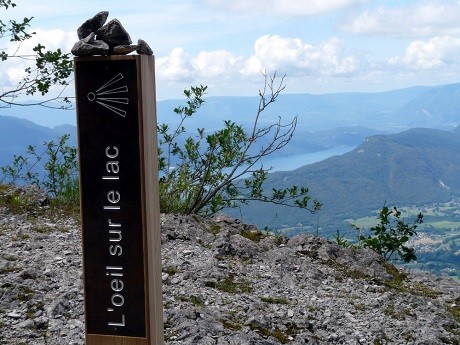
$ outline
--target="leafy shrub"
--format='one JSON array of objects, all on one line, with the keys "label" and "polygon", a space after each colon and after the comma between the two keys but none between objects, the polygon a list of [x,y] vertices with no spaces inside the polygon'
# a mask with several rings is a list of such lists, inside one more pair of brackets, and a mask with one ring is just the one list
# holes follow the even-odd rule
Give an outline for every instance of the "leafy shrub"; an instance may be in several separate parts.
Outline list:
[{"label": "leafy shrub", "polygon": [[0,183],[19,184],[34,184],[46,191],[52,199],[60,203],[68,205],[78,205],[79,201],[79,190],[78,171],[77,148],[67,145],[70,135],[66,134],[59,138],[58,142],[50,141],[44,143],[45,150],[39,151],[35,146],[29,145],[25,155],[15,155],[12,164],[0,167],[1,176]]},{"label": "leafy shrub", "polygon": [[336,232],[336,234],[332,236],[336,243],[340,246],[347,248],[352,246],[352,243],[346,238],[344,234],[341,233],[339,229],[337,229]]},{"label": "leafy shrub", "polygon": [[417,259],[414,248],[410,248],[405,246],[411,237],[417,234],[415,230],[419,224],[423,223],[423,216],[420,212],[411,225],[405,223],[401,216],[401,212],[394,206],[392,210],[384,206],[380,212],[378,217],[380,221],[378,225],[369,230],[374,234],[366,236],[359,234],[359,240],[362,246],[371,248],[383,257],[387,261],[395,261],[400,260],[406,263]]},{"label": "leafy shrub", "polygon": [[195,115],[204,102],[204,96],[208,87],[200,85],[184,91],[186,105],[175,108],[173,112],[181,118],[175,129],[166,124],[158,124],[159,144],[159,171],[160,209],[164,213],[198,214],[211,215],[227,207],[237,207],[240,203],[244,204],[254,200],[302,208],[314,212],[320,209],[321,205],[317,200],[311,201],[308,188],[294,186],[283,189],[273,189],[270,194],[263,191],[263,184],[268,176],[269,169],[264,169],[259,160],[286,146],[293,136],[297,122],[296,116],[289,124],[282,124],[280,119],[275,123],[264,127],[259,124],[262,114],[269,105],[274,102],[285,87],[283,83],[284,77],[276,84],[276,75],[269,77],[265,76],[265,85],[260,94],[259,104],[251,130],[247,131],[242,126],[231,121],[224,121],[223,128],[209,133],[203,128],[198,128],[196,136],[182,137],[188,131],[184,125],[185,121]]}]

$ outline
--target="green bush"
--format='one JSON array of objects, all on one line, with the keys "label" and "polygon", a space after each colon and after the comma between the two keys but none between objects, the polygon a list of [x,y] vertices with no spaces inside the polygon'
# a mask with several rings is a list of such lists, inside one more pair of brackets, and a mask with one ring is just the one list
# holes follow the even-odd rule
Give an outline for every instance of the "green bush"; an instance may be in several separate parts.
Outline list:
[{"label": "green bush", "polygon": [[15,155],[12,164],[0,167],[1,172],[0,183],[15,184],[34,184],[46,191],[52,200],[65,205],[74,206],[78,206],[79,202],[79,190],[78,169],[77,148],[67,145],[70,135],[66,134],[59,138],[57,142],[51,141],[44,143],[44,150],[40,151],[34,146],[30,145],[24,155]]},{"label": "green bush", "polygon": [[407,224],[401,217],[401,212],[394,206],[392,210],[384,206],[379,214],[379,224],[369,230],[373,235],[358,235],[360,243],[363,247],[368,247],[372,249],[382,256],[387,261],[402,261],[407,263],[417,259],[414,248],[411,248],[406,245],[410,238],[417,234],[415,230],[419,224],[423,223],[423,216],[420,212],[411,225]]},{"label": "green bush", "polygon": [[223,128],[209,133],[203,128],[198,128],[195,136],[183,137],[188,131],[184,125],[185,121],[195,115],[204,102],[204,96],[208,87],[200,85],[184,91],[186,105],[174,109],[175,115],[179,116],[179,123],[174,129],[166,124],[158,124],[159,144],[159,168],[160,174],[159,183],[161,212],[167,213],[198,214],[211,215],[225,208],[233,207],[253,201],[267,202],[306,209],[312,212],[319,210],[322,204],[310,198],[308,188],[294,186],[283,189],[274,189],[268,193],[264,191],[263,186],[270,170],[263,167],[260,162],[261,159],[281,149],[290,142],[295,130],[297,122],[296,116],[289,124],[282,124],[280,120],[268,126],[261,126],[259,122],[262,114],[269,105],[275,101],[282,90],[284,90],[283,78],[276,84],[276,75],[270,78],[265,75],[265,87],[260,93],[259,105],[251,128],[248,132],[240,125],[229,120],[223,122]]}]

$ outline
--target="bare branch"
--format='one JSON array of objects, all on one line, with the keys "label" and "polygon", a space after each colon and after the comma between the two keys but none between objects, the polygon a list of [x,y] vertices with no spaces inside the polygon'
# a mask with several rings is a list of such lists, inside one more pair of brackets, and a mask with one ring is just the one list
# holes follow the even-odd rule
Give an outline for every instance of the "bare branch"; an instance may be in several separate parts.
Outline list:
[{"label": "bare branch", "polygon": [[[177,108],[173,111],[181,116],[179,125],[170,131],[168,125],[159,125],[160,145],[160,168],[163,174],[160,178],[160,205],[164,197],[162,212],[199,213],[212,214],[225,207],[231,207],[238,203],[244,203],[255,200],[305,209],[315,213],[319,204],[314,203],[311,207],[309,202],[308,189],[293,187],[282,190],[273,190],[271,196],[264,194],[262,186],[271,168],[264,168],[260,163],[263,158],[286,146],[291,141],[297,125],[297,116],[284,125],[280,119],[267,126],[260,125],[263,112],[274,102],[285,88],[284,77],[279,78],[262,73],[264,80],[264,86],[259,92],[258,106],[249,131],[244,130],[242,126],[226,120],[224,128],[209,134],[204,134],[204,129],[198,129],[198,139],[188,137],[184,143],[177,141],[178,137],[186,131],[183,125],[184,121],[196,111],[202,102],[203,87],[197,87],[183,93],[187,96],[187,106]],[[171,170],[172,159],[177,165],[177,169]]]}]

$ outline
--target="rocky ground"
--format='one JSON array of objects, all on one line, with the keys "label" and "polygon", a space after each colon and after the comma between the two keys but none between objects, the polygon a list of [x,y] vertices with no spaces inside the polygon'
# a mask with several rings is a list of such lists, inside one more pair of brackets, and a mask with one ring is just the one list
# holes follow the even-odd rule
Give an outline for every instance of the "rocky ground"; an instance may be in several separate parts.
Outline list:
[{"label": "rocky ground", "polygon": [[[207,219],[196,216],[161,215],[165,344],[256,345],[299,344],[460,344],[460,285],[448,278],[432,276],[421,272],[397,270],[369,250],[346,249],[324,239],[310,236],[299,236],[291,239],[264,235],[252,227],[223,216]],[[46,199],[30,189],[0,192],[0,344],[84,344],[84,322],[80,231],[78,217],[46,206]]]}]

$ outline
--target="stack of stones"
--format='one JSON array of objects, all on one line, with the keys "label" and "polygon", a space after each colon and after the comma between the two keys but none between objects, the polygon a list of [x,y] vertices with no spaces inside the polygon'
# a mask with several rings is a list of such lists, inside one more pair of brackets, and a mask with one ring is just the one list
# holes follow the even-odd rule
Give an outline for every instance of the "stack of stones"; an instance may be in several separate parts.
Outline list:
[{"label": "stack of stones", "polygon": [[109,55],[125,55],[135,51],[139,54],[152,55],[153,51],[144,40],[139,39],[136,45],[132,44],[131,37],[118,20],[114,19],[106,23],[109,13],[108,11],[102,11],[86,21],[77,29],[79,40],[73,47],[71,51],[73,55],[78,56]]}]

